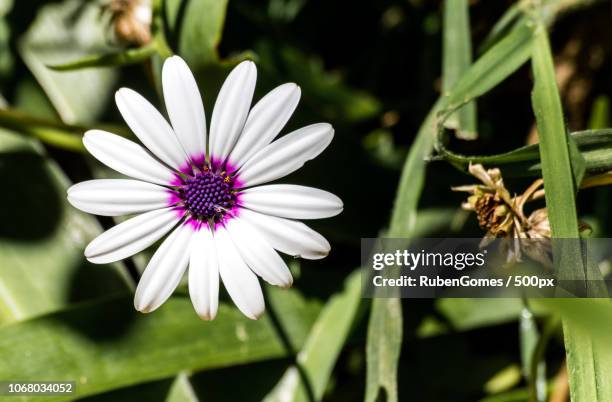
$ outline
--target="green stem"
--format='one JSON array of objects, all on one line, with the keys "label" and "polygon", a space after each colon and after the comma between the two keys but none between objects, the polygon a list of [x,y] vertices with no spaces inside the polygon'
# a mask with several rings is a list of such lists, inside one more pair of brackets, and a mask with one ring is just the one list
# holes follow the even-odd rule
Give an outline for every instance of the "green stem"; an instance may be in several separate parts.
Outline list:
[{"label": "green stem", "polygon": [[530,365],[530,369],[529,384],[528,383],[529,391],[530,401],[536,402],[539,401],[538,396],[538,383],[537,379],[538,375],[538,368],[541,361],[543,361],[549,340],[553,334],[560,326],[560,318],[556,315],[549,317],[544,326],[534,350]]},{"label": "green stem", "polygon": [[152,5],[153,9],[153,21],[151,29],[153,36],[153,42],[159,55],[164,59],[169,57],[174,54],[168,43],[167,39],[165,35],[165,28],[163,19],[162,15],[163,15],[162,11],[164,6],[164,0],[154,0]]}]

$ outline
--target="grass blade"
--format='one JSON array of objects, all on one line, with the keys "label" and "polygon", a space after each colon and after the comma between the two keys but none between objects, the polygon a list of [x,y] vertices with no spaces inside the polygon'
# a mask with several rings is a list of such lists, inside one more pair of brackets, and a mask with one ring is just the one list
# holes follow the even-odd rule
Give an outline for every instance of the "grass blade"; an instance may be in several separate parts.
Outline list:
[{"label": "grass blade", "polygon": [[[466,171],[470,163],[478,163],[488,166],[493,166],[501,168],[505,176],[541,176],[540,149],[540,144],[534,144],[521,147],[502,154],[482,156],[468,156],[456,154],[442,146],[439,150],[439,154],[436,158],[444,159],[462,171]],[[588,130],[571,133],[571,138],[577,147],[584,160],[584,167],[587,173],[595,174],[607,171],[612,169],[612,129],[602,129],[598,130]]]},{"label": "grass blade", "polygon": [[[469,15],[469,5],[467,0],[446,0],[444,4],[443,47],[442,85],[444,94],[449,93],[458,80],[470,66],[472,59],[472,50]],[[476,102],[470,102],[454,113],[445,121],[445,127],[455,131],[457,137],[462,139],[473,140],[477,138]]]},{"label": "grass blade", "polygon": [[[529,59],[531,52],[531,42],[532,32],[526,25],[521,24],[495,45],[473,64],[458,81],[448,97],[439,99],[434,105],[421,126],[411,147],[403,167],[387,236],[392,237],[409,237],[416,222],[417,207],[424,184],[425,164],[434,147],[436,132],[436,115],[444,108],[455,109],[481,95],[505,79]],[[401,343],[396,341],[402,337],[401,326],[390,326],[384,336],[377,336],[375,328],[382,323],[390,323],[402,316],[400,302],[396,299],[378,299],[373,302],[369,325],[369,334],[367,342],[367,385],[369,398],[379,396],[380,388],[384,389],[388,396],[396,395],[397,373],[397,361],[400,355]],[[379,353],[385,353],[384,361],[391,366],[384,371],[384,378],[381,377],[378,365],[383,360]]]},{"label": "grass blade", "polygon": [[[546,189],[546,200],[553,236],[564,238],[579,238],[575,200],[575,191],[567,191],[570,187],[575,189],[576,169],[571,167],[576,158],[571,156],[570,141],[566,134],[558,91],[556,86],[551,52],[547,36],[541,23],[535,27],[536,37],[532,61],[535,81],[533,99],[541,147],[542,170]],[[610,380],[612,372],[610,347],[604,347],[600,338],[594,338],[588,329],[575,325],[570,321],[564,320],[564,333],[572,400],[604,402],[612,400],[612,385]],[[569,247],[555,248],[557,274],[559,278],[583,279],[588,276],[581,256],[582,252],[578,243],[572,243]],[[584,306],[581,300],[568,300],[568,303]]]},{"label": "grass blade", "polygon": [[90,56],[66,63],[49,65],[47,67],[55,71],[71,71],[89,68],[95,68],[113,66],[121,66],[139,63],[151,57],[156,51],[155,41],[151,44],[138,48],[130,49],[120,52],[97,55]]},{"label": "grass blade", "polygon": [[[574,168],[572,162],[578,159],[570,157],[570,138],[567,134],[558,89],[556,85],[554,69],[548,36],[543,24],[539,23],[534,29],[535,37],[532,59],[532,65],[534,77],[534,88],[532,94],[532,101],[537,123],[540,155],[543,177],[546,191],[545,196],[551,228],[553,238],[570,239],[579,239],[578,218],[576,208],[576,186],[574,173],[581,168]],[[585,280],[585,272],[579,244],[575,242],[567,242],[567,247],[557,247],[555,260],[558,279]]]},{"label": "grass blade", "polygon": [[502,39],[479,58],[458,81],[448,97],[446,109],[454,110],[487,92],[514,72],[530,58],[531,54],[533,34],[532,29],[525,23],[520,23],[514,28]]},{"label": "grass blade", "polygon": [[372,307],[368,329],[368,339],[366,352],[368,358],[365,402],[372,402],[381,401],[398,402],[397,381],[397,373],[402,341],[402,315],[401,300],[397,298],[375,298],[372,303]]},{"label": "grass blade", "polygon": [[344,344],[355,319],[361,299],[361,279],[359,270],[349,276],[345,284],[345,289],[340,293],[332,297],[320,313],[303,347],[297,357],[297,363],[288,369],[271,393],[265,398],[263,402],[279,402],[283,401],[306,402],[321,401],[337,358]]}]

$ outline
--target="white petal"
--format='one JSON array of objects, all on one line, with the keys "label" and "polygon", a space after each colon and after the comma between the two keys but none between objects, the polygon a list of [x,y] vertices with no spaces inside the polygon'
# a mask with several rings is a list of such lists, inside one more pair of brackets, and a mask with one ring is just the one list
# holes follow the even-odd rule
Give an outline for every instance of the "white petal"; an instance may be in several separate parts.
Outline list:
[{"label": "white petal", "polygon": [[330,244],[324,237],[301,222],[262,214],[241,208],[239,214],[242,219],[247,221],[252,224],[255,228],[268,242],[275,249],[289,255],[313,260],[323,258],[328,255],[331,248]]},{"label": "white petal", "polygon": [[155,159],[141,146],[131,141],[117,135],[107,132],[99,130],[91,130],[86,132],[83,138],[83,142],[87,150],[97,159],[104,164],[118,172],[134,178],[153,183],[165,185],[171,182],[175,179],[173,172]]},{"label": "white petal", "polygon": [[263,97],[252,109],[249,114],[243,130],[235,146],[230,155],[229,160],[232,165],[237,168],[241,166],[252,156],[258,151],[267,145],[278,135],[293,113],[300,99],[301,91],[297,85],[292,83],[288,83],[279,86]]},{"label": "white petal", "polygon": [[133,132],[148,149],[161,160],[170,166],[178,170],[185,167],[187,159],[185,154],[175,134],[169,124],[153,105],[150,104],[146,99],[136,92],[127,88],[122,88],[115,93],[115,101],[124,119]]},{"label": "white petal", "polygon": [[74,207],[91,214],[106,216],[118,216],[144,212],[169,206],[170,195],[168,189],[157,185],[137,180],[115,179],[99,179],[82,182],[71,186],[68,190],[68,200]]},{"label": "white petal", "polygon": [[316,219],[325,218],[337,215],[343,210],[343,204],[340,198],[329,192],[310,187],[296,185],[280,184],[259,186],[241,191],[238,196],[241,205],[252,210],[266,214],[287,218],[296,219]]},{"label": "white petal", "polygon": [[263,294],[257,276],[249,268],[241,257],[234,245],[226,229],[219,225],[215,230],[214,236],[219,262],[219,272],[224,285],[228,293],[240,311],[249,318],[256,319],[260,317],[265,311],[265,304]]},{"label": "white petal", "polygon": [[209,229],[203,228],[194,234],[192,240],[188,279],[189,293],[195,310],[202,319],[211,320],[215,318],[218,308],[219,278],[219,266],[216,249],[212,233]]},{"label": "white petal", "polygon": [[259,234],[248,222],[239,220],[241,218],[232,218],[226,223],[226,227],[234,244],[242,257],[247,264],[253,271],[267,282],[275,286],[290,287],[293,282],[292,276],[286,264],[269,243],[263,238]]},{"label": "white petal", "polygon": [[153,311],[163,304],[171,295],[178,285],[187,267],[189,261],[191,240],[194,233],[192,228],[189,225],[181,224],[162,243],[149,262],[139,282],[135,293],[134,304],[136,310],[146,313]]},{"label": "white petal", "polygon": [[171,208],[166,208],[142,214],[121,223],[108,230],[97,237],[85,248],[85,257],[91,262],[97,264],[104,264],[114,262],[131,256],[147,248],[161,238],[173,228],[179,220],[179,215]]},{"label": "white petal", "polygon": [[178,139],[187,155],[195,159],[206,155],[206,122],[203,104],[197,84],[187,64],[179,56],[173,56],[165,60],[162,71],[162,84],[166,108],[170,121]]},{"label": "white petal", "polygon": [[239,180],[246,187],[268,182],[286,176],[303,166],[305,162],[314,158],[326,148],[332,140],[334,131],[331,125],[324,123],[318,123],[297,130],[282,137],[260,150],[243,165],[239,172]]},{"label": "white petal", "polygon": [[250,61],[244,61],[234,68],[225,81],[217,98],[213,111],[210,128],[210,152],[211,156],[215,161],[222,162],[226,159],[239,136],[243,128],[248,115],[255,87],[257,73],[256,68],[254,63]]}]

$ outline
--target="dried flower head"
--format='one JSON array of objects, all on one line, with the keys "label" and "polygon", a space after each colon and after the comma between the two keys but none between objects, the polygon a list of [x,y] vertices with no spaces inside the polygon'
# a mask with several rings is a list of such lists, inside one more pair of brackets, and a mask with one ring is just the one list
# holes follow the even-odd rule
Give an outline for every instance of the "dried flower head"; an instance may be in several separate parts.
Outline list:
[{"label": "dried flower head", "polygon": [[[551,266],[550,245],[551,232],[546,208],[535,210],[527,218],[524,213],[524,207],[527,202],[542,198],[544,194],[542,179],[538,179],[527,188],[523,194],[512,196],[505,186],[499,168],[485,170],[481,164],[469,165],[469,172],[483,183],[480,184],[452,187],[452,191],[463,191],[471,194],[462,205],[463,209],[475,212],[480,226],[486,233],[481,243],[481,247],[485,247],[495,239],[499,238],[504,239],[502,246],[507,254],[507,259],[509,263],[520,261],[522,252],[547,266]],[[528,241],[521,241],[521,239],[531,239]]]},{"label": "dried flower head", "polygon": [[103,6],[103,9],[110,13],[110,24],[113,30],[115,38],[122,44],[134,46],[141,46],[151,42],[152,5],[150,0],[110,0],[107,4]]}]

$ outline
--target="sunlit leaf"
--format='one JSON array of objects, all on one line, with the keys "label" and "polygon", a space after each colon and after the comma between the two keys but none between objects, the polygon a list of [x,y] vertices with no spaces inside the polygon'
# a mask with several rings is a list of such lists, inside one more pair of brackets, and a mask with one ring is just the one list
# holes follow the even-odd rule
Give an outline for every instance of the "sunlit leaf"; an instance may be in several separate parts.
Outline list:
[{"label": "sunlit leaf", "polygon": [[284,374],[272,392],[265,398],[263,402],[305,401],[303,402],[320,401],[328,384],[337,358],[340,353],[355,319],[361,299],[361,279],[360,272],[356,271],[347,278],[344,290],[330,299],[322,310],[297,357],[297,361]]},{"label": "sunlit leaf", "polygon": [[[536,38],[532,60],[535,84],[532,97],[538,128],[543,175],[546,191],[546,201],[553,237],[568,238],[579,238],[575,196],[576,184],[580,179],[572,165],[577,159],[571,156],[569,144],[571,140],[566,134],[559,95],[556,85],[552,58],[547,35],[540,24],[535,26]],[[602,342],[599,338],[593,338],[589,331],[565,320],[563,325],[572,399],[577,401],[588,400],[601,402],[612,400],[612,385],[608,379],[612,376],[611,349],[604,350]],[[593,276],[593,270],[584,261],[579,243],[570,243],[569,247],[554,247],[554,254],[558,278],[585,279]],[[572,300],[571,303],[579,303],[583,300]]]},{"label": "sunlit leaf", "polygon": [[47,65],[61,64],[87,56],[111,51],[106,39],[104,25],[99,23],[99,4],[92,2],[83,3],[78,0],[65,0],[60,3],[51,3],[40,8],[37,13],[37,18],[19,43],[19,51],[25,63],[36,78],[63,120],[67,123],[92,122],[102,113],[114,90],[113,86],[117,78],[116,71],[111,68],[90,69],[66,72],[52,71]]},{"label": "sunlit leaf", "polygon": [[217,47],[220,41],[225,19],[227,0],[169,0],[164,2],[164,18],[169,31],[167,35],[170,47],[178,54],[183,57],[192,69],[199,70],[207,65],[218,61]]},{"label": "sunlit leaf", "polygon": [[377,298],[373,299],[368,330],[368,339],[366,350],[368,362],[367,369],[365,402],[374,402],[382,400],[392,402],[398,402],[397,379],[397,373],[402,342],[403,324],[401,301],[398,297],[392,298]]},{"label": "sunlit leaf", "polygon": [[[201,370],[287,356],[290,352],[286,347],[283,337],[294,347],[301,347],[319,309],[317,304],[307,303],[295,291],[272,289],[268,298],[269,306],[279,318],[283,331],[282,335],[268,314],[257,321],[248,320],[236,309],[222,303],[217,318],[212,322],[204,322],[195,315],[190,299],[180,296],[172,298],[153,314],[144,315],[133,310],[132,295],[78,305],[72,308],[0,328],[0,379],[77,380],[76,396],[86,396],[117,388],[169,377],[185,370]],[[47,401],[67,400],[69,397],[45,397]]]},{"label": "sunlit leaf", "polygon": [[36,315],[58,310],[74,302],[126,291],[130,282],[123,270],[117,266],[97,266],[87,263],[83,255],[83,250],[87,242],[100,232],[100,228],[94,218],[78,211],[68,205],[64,194],[69,182],[54,162],[48,159],[34,143],[4,129],[0,134],[0,181],[11,190],[4,193],[0,203],[0,278],[0,324],[26,319]]}]

